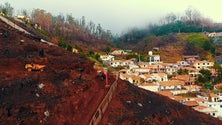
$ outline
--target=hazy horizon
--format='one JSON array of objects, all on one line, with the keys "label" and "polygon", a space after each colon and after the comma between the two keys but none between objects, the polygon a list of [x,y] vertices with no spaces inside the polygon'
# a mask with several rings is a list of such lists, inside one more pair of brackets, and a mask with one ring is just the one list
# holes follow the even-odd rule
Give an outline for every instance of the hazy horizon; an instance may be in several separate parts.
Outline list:
[{"label": "hazy horizon", "polygon": [[14,7],[14,11],[15,15],[20,9],[26,9],[30,11],[37,8],[46,10],[48,12],[52,13],[53,15],[57,15],[61,13],[65,15],[66,14],[72,14],[72,16],[78,19],[85,15],[86,20],[89,21],[91,20],[97,24],[100,23],[103,28],[109,30],[113,33],[117,33],[119,34],[126,30],[130,28],[137,27],[142,27],[147,25],[152,22],[156,23],[159,19],[167,14],[172,12],[178,15],[183,15],[185,10],[189,7],[195,8],[195,9],[199,10],[202,15],[206,17],[210,18],[216,22],[222,22],[222,15],[217,12],[222,12],[222,8],[220,8],[220,3],[222,3],[218,0],[205,1],[201,0],[157,0],[153,1],[149,0],[65,0],[67,1],[57,0],[50,1],[42,0],[18,0],[2,0],[1,4],[8,2]]}]

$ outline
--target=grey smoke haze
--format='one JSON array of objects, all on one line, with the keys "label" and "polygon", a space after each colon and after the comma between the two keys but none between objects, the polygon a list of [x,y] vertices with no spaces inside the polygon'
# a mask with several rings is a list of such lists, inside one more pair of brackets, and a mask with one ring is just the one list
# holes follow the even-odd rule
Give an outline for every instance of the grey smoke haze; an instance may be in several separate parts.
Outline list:
[{"label": "grey smoke haze", "polygon": [[1,0],[1,3],[9,2],[15,9],[15,13],[19,12],[19,10],[24,9],[31,10],[35,8],[40,8],[52,13],[52,14],[57,15],[60,13],[64,14],[72,14],[75,18],[79,19],[84,15],[87,21],[91,20],[97,24],[100,23],[104,29],[110,29],[114,33],[120,33],[132,27],[141,27],[146,25],[151,22],[155,22],[162,17],[168,13],[172,12],[178,15],[183,15],[185,10],[190,6],[200,11],[203,16],[208,17],[212,19],[217,22],[222,22],[222,9],[221,5],[222,1],[220,0],[213,0],[209,1],[201,0]]}]

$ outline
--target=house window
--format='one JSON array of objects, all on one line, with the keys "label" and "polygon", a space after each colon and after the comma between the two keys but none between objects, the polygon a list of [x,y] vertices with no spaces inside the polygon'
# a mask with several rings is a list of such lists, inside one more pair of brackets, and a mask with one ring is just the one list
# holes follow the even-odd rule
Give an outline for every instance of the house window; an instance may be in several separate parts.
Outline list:
[{"label": "house window", "polygon": [[205,63],[202,64],[205,65]]},{"label": "house window", "polygon": [[211,107],[211,105],[208,106]]},{"label": "house window", "polygon": [[211,114],[214,116],[215,116],[215,113]]},{"label": "house window", "polygon": [[222,105],[220,105],[220,108],[222,108]]}]

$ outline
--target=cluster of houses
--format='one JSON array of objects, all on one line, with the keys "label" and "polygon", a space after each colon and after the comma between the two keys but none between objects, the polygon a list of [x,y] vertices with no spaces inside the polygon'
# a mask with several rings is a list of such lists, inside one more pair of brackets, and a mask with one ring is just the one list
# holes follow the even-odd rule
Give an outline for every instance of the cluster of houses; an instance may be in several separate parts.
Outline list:
[{"label": "cluster of houses", "polygon": [[[166,96],[183,104],[194,108],[195,110],[209,114],[213,116],[222,118],[222,94],[205,93],[200,91],[202,87],[194,84],[196,79],[200,73],[198,72],[202,69],[208,69],[213,74],[217,73],[212,68],[214,62],[204,60],[200,60],[198,55],[187,56],[183,56],[183,60],[176,63],[165,63],[161,61],[159,54],[153,54],[152,50],[148,54],[148,62],[138,62],[134,59],[127,60],[123,59],[119,60],[115,60],[115,56],[128,54],[122,50],[117,50],[108,55],[103,55],[100,57],[104,62],[112,67],[116,67],[120,66],[125,68],[119,71],[119,77],[120,79],[128,81],[133,84],[141,88]],[[194,97],[186,97],[180,96],[184,94],[191,93],[194,92],[199,93]],[[186,70],[188,73],[184,75],[178,75],[178,70]],[[222,84],[217,84],[214,89],[222,87]],[[175,77],[168,78],[168,76],[173,76]]]}]

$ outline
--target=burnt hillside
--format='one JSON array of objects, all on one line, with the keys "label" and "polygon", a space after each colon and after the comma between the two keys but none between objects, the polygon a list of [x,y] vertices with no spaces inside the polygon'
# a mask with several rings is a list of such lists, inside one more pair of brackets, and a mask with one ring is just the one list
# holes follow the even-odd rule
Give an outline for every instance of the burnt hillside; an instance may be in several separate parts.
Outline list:
[{"label": "burnt hillside", "polygon": [[[0,34],[0,125],[11,125],[20,124],[24,125],[37,124],[59,124],[57,125],[66,124],[70,125],[77,124],[87,124],[92,116],[97,106],[102,99],[107,89],[105,89],[104,84],[105,80],[101,78],[98,78],[91,62],[77,54],[73,54],[57,46],[50,46],[30,38],[24,34],[17,31],[0,21],[1,36]],[[25,64],[30,64],[33,63],[45,65],[44,71],[27,71],[25,68]],[[115,80],[110,74],[109,82],[111,83]]]},{"label": "burnt hillside", "polygon": [[218,125],[222,124],[222,121],[221,121],[206,114],[201,113],[194,110],[189,107],[183,105],[166,97],[156,94],[152,92],[141,89],[127,82],[122,81],[118,81],[118,88],[109,106],[107,111],[104,116],[102,120],[103,125],[109,124],[118,125],[152,125]]}]

